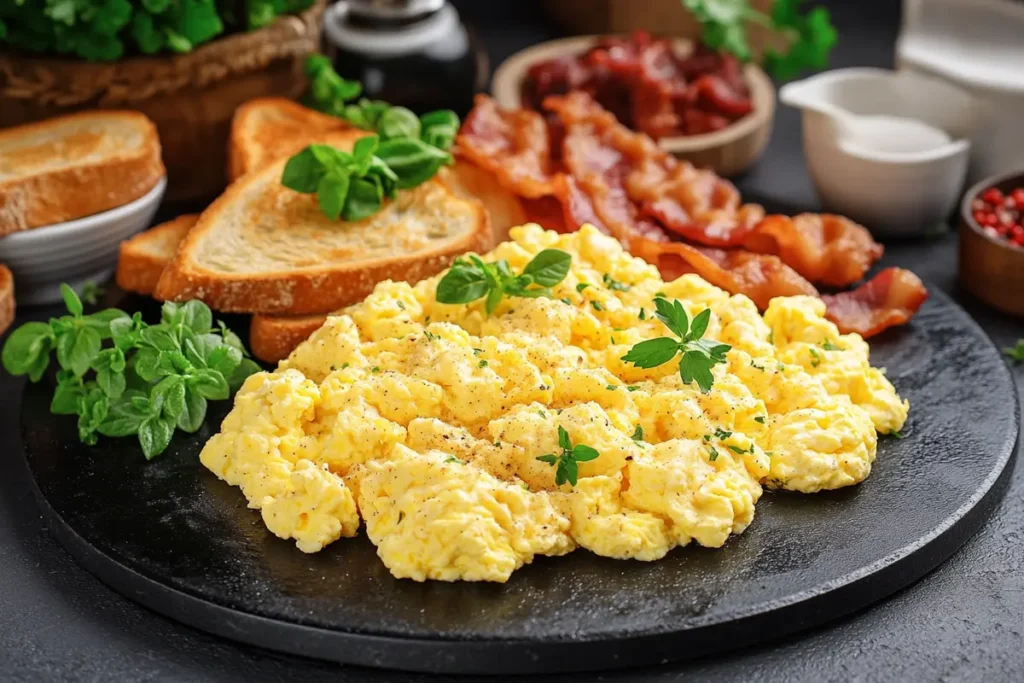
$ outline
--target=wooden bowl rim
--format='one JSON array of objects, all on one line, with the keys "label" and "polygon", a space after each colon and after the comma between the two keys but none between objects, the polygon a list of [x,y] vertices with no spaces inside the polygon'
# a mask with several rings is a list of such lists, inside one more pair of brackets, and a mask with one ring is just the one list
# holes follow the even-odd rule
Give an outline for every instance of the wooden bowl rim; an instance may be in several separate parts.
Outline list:
[{"label": "wooden bowl rim", "polygon": [[[754,108],[751,113],[719,131],[697,135],[664,137],[657,140],[659,146],[672,153],[690,153],[724,147],[770,124],[773,117],[776,101],[776,90],[774,84],[765,72],[754,63],[746,63],[744,67],[744,75],[750,87]],[[518,108],[522,106],[520,87],[527,71],[533,64],[575,52],[581,52],[590,47],[599,39],[613,34],[591,34],[552,40],[537,44],[517,52],[501,63],[494,73],[491,90],[498,104],[505,108]],[[694,49],[695,42],[686,38],[677,37],[672,39],[676,47],[684,51]]]},{"label": "wooden bowl rim", "polygon": [[1024,187],[1024,170],[1016,170],[990,176],[979,181],[970,187],[963,196],[960,205],[961,221],[974,233],[988,242],[1004,250],[1018,258],[1024,263],[1024,248],[1013,246],[1005,240],[988,235],[974,219],[971,207],[972,201],[988,188],[1016,181],[1020,182],[1020,186]]}]

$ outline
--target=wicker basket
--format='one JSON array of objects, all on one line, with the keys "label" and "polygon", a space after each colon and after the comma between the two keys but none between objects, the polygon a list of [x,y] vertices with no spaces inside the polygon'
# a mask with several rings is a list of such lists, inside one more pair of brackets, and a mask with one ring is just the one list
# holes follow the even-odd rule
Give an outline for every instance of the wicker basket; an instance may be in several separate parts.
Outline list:
[{"label": "wicker basket", "polygon": [[300,15],[283,17],[263,29],[224,37],[183,55],[131,58],[112,63],[92,63],[19,54],[0,54],[0,128],[36,121],[84,109],[110,108],[139,110],[155,121],[159,131],[169,183],[167,198],[174,201],[201,200],[215,196],[226,184],[225,167],[230,121],[236,107],[255,96],[298,97],[306,86],[302,74],[303,57],[320,48],[320,20],[328,0],[318,0],[314,6]]}]

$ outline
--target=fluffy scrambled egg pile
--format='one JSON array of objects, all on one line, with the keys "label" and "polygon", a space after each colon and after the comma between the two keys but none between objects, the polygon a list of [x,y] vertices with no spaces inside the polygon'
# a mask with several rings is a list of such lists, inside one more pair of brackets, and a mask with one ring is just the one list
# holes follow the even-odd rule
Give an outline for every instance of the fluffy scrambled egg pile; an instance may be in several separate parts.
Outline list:
[{"label": "fluffy scrambled egg pile", "polygon": [[[909,410],[881,371],[868,364],[868,346],[859,335],[842,335],[824,317],[824,303],[811,297],[775,298],[762,318],[749,298],[730,295],[692,274],[664,283],[656,268],[624,252],[617,242],[588,226],[574,234],[558,234],[527,224],[483,260],[506,259],[516,273],[545,247],[571,253],[571,270],[549,298],[504,298],[493,315],[485,315],[483,299],[468,305],[440,304],[434,297],[439,276],[414,285],[385,281],[363,302],[332,318],[273,372],[251,376],[236,397],[234,408],[200,455],[203,464],[223,480],[239,487],[276,536],[295,540],[300,551],[315,552],[341,537],[356,535],[361,519],[383,562],[397,578],[502,581],[537,555],[561,555],[579,547],[612,558],[654,560],[691,541],[717,548],[750,525],[763,486],[806,492],[850,486],[866,478],[876,454],[877,434],[901,429]],[[682,382],[676,361],[645,370],[620,360],[635,343],[668,334],[652,310],[655,296],[680,300],[691,317],[708,307],[713,312],[705,337],[731,345],[726,362],[713,367],[714,385],[708,393]],[[593,447],[600,457],[580,464],[578,482],[555,485],[555,467],[537,457],[559,452],[559,426],[577,443]]]}]

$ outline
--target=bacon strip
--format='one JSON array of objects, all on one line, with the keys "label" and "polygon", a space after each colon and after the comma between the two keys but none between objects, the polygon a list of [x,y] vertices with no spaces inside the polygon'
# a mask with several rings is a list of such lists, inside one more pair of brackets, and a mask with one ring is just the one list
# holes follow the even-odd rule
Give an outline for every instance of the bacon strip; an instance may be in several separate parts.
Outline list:
[{"label": "bacon strip", "polygon": [[477,95],[473,109],[460,130],[457,140],[459,154],[474,162],[478,167],[492,172],[503,186],[527,198],[537,198],[552,194],[553,171],[547,125],[539,113],[527,110],[501,111],[493,100],[483,95]]},{"label": "bacon strip", "polygon": [[899,268],[887,268],[856,289],[838,294],[821,296],[827,307],[826,316],[836,324],[843,333],[855,332],[866,338],[874,335],[890,327],[904,324],[913,316],[928,297],[928,293],[921,280],[912,272]]},{"label": "bacon strip", "polygon": [[742,242],[743,247],[754,252],[776,255],[807,279],[830,286],[845,287],[861,280],[870,267],[882,256],[885,247],[875,242],[865,228],[843,217],[829,214],[802,214],[792,218],[776,215],[770,216],[761,221]]}]

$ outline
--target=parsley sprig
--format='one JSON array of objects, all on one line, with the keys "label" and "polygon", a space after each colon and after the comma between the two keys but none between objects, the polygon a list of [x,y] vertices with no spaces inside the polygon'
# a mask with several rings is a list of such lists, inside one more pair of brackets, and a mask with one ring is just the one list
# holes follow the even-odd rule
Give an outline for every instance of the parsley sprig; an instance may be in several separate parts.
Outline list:
[{"label": "parsley sprig", "polygon": [[770,15],[755,10],[747,0],[682,0],[684,5],[702,25],[704,44],[713,49],[728,51],[744,62],[752,58],[747,32],[747,22],[763,26],[781,35],[786,40],[787,48],[781,52],[770,48],[766,51],[764,62],[766,69],[777,79],[784,80],[794,77],[806,69],[821,69],[827,66],[829,55],[837,39],[837,32],[831,23],[828,9],[822,6],[814,7],[805,15],[800,12],[800,4],[805,0],[775,0]]},{"label": "parsley sprig", "polygon": [[555,478],[556,485],[560,486],[567,482],[574,487],[578,480],[578,463],[591,461],[599,458],[599,452],[591,446],[582,444],[572,445],[568,432],[562,426],[558,426],[558,434],[559,446],[563,452],[559,455],[550,454],[539,456],[535,459],[556,467]]},{"label": "parsley sprig", "polygon": [[495,310],[504,296],[530,298],[551,297],[551,288],[563,281],[571,267],[571,254],[557,249],[545,249],[536,255],[525,267],[522,273],[517,275],[512,272],[509,263],[503,259],[493,263],[487,263],[475,255],[470,255],[467,260],[462,258],[456,259],[450,269],[438,283],[435,296],[438,302],[449,304],[466,304],[486,297],[485,308],[488,315]]},{"label": "parsley sprig", "polygon": [[164,303],[160,323],[148,326],[137,313],[130,317],[119,309],[109,309],[84,316],[82,301],[66,284],[61,289],[69,314],[43,322],[28,322],[13,332],[5,344],[1,355],[4,368],[13,375],[27,375],[33,383],[41,380],[55,350],[58,362],[57,385],[50,407],[54,414],[78,415],[79,438],[88,445],[96,444],[99,435],[117,437],[137,434],[145,457],[151,459],[166,449],[176,428],[193,433],[201,427],[209,400],[224,400],[260,367],[248,358],[240,339],[221,322],[215,330],[210,309],[198,300],[182,304]]},{"label": "parsley sprig", "polygon": [[702,310],[690,321],[680,301],[676,300],[671,302],[658,296],[655,300],[656,317],[680,339],[661,337],[644,341],[633,346],[621,360],[641,368],[653,368],[671,361],[680,353],[679,370],[682,381],[687,384],[695,381],[702,392],[707,393],[714,383],[712,369],[715,365],[726,362],[726,353],[732,346],[713,340],[703,338],[710,320],[711,309]]}]

